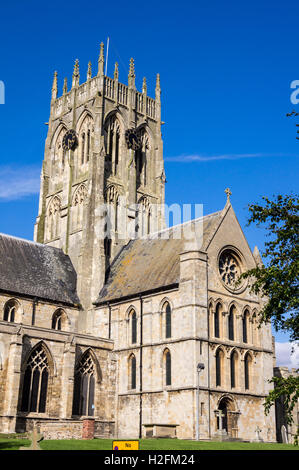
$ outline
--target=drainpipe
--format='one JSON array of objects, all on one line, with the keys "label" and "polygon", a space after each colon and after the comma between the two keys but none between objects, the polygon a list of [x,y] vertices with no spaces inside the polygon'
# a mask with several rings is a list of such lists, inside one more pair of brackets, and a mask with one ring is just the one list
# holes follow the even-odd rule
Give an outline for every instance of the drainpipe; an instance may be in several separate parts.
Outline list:
[{"label": "drainpipe", "polygon": [[140,367],[139,372],[140,370],[140,375],[139,379],[140,385],[139,389],[140,393],[139,398],[140,396],[140,402],[139,421],[139,437],[141,440],[142,436],[142,365],[143,367],[142,361],[143,357],[142,356],[143,334],[143,301],[141,295],[140,297]]},{"label": "drainpipe", "polygon": [[208,340],[207,344],[208,350],[208,358],[207,356],[208,362],[207,372],[208,376],[208,426],[209,438],[211,438],[211,420],[210,399],[210,346],[209,342],[210,338],[210,326],[209,309],[208,282],[208,256],[207,258],[206,268],[207,284],[207,328]]},{"label": "drainpipe", "polygon": [[111,339],[111,307],[109,302],[107,303],[109,311],[108,326],[108,338]]},{"label": "drainpipe", "polygon": [[32,318],[31,325],[34,326],[35,324],[35,317],[36,311],[37,301],[38,303],[36,296],[33,300],[32,307]]}]

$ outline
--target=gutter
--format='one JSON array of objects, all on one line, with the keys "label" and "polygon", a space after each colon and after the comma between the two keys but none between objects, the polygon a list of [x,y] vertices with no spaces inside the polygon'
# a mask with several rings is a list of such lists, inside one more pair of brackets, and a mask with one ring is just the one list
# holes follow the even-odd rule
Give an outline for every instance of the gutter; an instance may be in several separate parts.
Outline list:
[{"label": "gutter", "polygon": [[142,352],[143,354],[143,347],[142,349],[143,343],[143,300],[141,294],[140,297],[140,366],[139,371],[140,375],[139,380],[139,392],[140,390],[139,399],[139,439],[143,438],[142,437],[142,410],[143,412],[142,405],[143,405],[142,400],[142,394],[143,386],[142,379],[143,357]]}]

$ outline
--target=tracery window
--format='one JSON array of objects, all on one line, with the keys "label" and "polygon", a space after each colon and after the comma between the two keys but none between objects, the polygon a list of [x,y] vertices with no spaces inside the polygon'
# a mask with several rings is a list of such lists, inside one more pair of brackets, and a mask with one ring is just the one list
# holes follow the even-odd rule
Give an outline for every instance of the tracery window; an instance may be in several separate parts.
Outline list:
[{"label": "tracery window", "polygon": [[106,169],[109,174],[117,175],[119,167],[120,159],[120,125],[119,121],[115,115],[112,115],[107,121],[104,128],[105,130],[106,154],[107,154],[106,161]]},{"label": "tracery window", "polygon": [[66,132],[66,128],[64,127],[63,126],[59,133],[55,142],[54,150],[54,154],[53,169],[52,174],[62,174],[65,168],[66,158],[66,151],[63,149],[62,144],[63,139]]},{"label": "tracery window", "polygon": [[61,202],[60,198],[58,196],[54,196],[50,202],[48,207],[47,214],[47,227],[46,232],[47,236],[47,240],[51,240],[56,238],[59,236],[60,230],[60,220]]},{"label": "tracery window", "polygon": [[144,128],[139,133],[140,138],[141,142],[141,146],[140,149],[136,150],[135,154],[136,176],[136,183],[138,189],[141,186],[146,186],[148,182],[149,159],[150,146],[150,142],[149,137]]},{"label": "tracery window", "polygon": [[76,368],[74,380],[73,414],[79,416],[94,416],[94,407],[95,385],[95,367],[94,362],[91,356],[90,352],[86,352],[81,358]]},{"label": "tracery window", "polygon": [[118,191],[114,185],[110,185],[107,189],[105,196],[105,200],[107,205],[107,221],[106,230],[108,237],[110,234],[110,230],[117,232],[119,227],[118,228],[119,216],[119,209],[120,199]]},{"label": "tracery window", "polygon": [[241,273],[241,269],[239,261],[235,253],[231,250],[227,249],[222,252],[219,259],[219,272],[222,280],[224,284],[228,287],[233,289]]},{"label": "tracery window", "polygon": [[138,204],[138,230],[137,230],[140,237],[143,237],[149,235],[151,230],[151,210],[149,201],[147,197],[145,196],[144,196],[139,199]]},{"label": "tracery window", "polygon": [[91,157],[91,139],[93,135],[94,131],[94,125],[93,118],[88,114],[86,114],[80,126],[79,131],[79,137],[78,142],[79,140],[78,155],[78,164],[82,166],[88,163]]},{"label": "tracery window", "polygon": [[5,303],[4,310],[3,320],[9,322],[15,322],[17,309],[18,305],[16,301],[12,299]]},{"label": "tracery window", "polygon": [[75,230],[82,228],[83,219],[84,207],[85,199],[86,201],[87,191],[85,184],[81,184],[76,190],[73,197],[72,210],[72,229]]},{"label": "tracery window", "polygon": [[47,355],[42,345],[38,345],[32,352],[28,360],[24,376],[21,411],[45,413],[46,409],[47,393],[49,374],[49,364]]}]

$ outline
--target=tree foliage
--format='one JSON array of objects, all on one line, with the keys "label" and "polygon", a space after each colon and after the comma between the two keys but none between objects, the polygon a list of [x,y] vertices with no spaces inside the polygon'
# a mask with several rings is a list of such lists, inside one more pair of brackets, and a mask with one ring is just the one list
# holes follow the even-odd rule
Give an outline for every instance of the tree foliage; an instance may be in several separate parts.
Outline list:
[{"label": "tree foliage", "polygon": [[248,223],[266,224],[267,234],[271,239],[265,243],[265,251],[261,256],[267,259],[267,265],[262,264],[242,274],[240,278],[249,278],[252,291],[265,297],[265,304],[261,312],[261,321],[272,321],[276,330],[282,330],[289,333],[291,341],[299,341],[299,284],[298,280],[299,268],[299,217],[298,213],[299,205],[299,195],[277,195],[273,201],[263,196],[264,205],[256,204],[249,205],[250,216]]},{"label": "tree foliage", "polygon": [[[269,240],[265,244],[265,251],[261,256],[266,259],[266,264],[260,263],[254,268],[242,274],[241,278],[249,280],[251,291],[263,297],[265,301],[260,314],[260,323],[272,321],[276,331],[281,330],[289,334],[291,341],[297,342],[299,338],[299,284],[298,280],[299,268],[299,246],[298,242],[299,236],[299,218],[298,214],[299,202],[299,195],[278,195],[272,200],[266,197],[262,198],[264,203],[249,205],[250,216],[248,221],[248,225],[255,223],[259,226],[264,224]],[[293,410],[299,398],[299,374],[285,378],[281,377],[273,377],[270,383],[274,383],[274,389],[269,392],[264,405],[266,415],[277,399],[283,399],[286,422],[290,425],[293,421]],[[298,444],[299,428],[295,437],[295,444]]]}]

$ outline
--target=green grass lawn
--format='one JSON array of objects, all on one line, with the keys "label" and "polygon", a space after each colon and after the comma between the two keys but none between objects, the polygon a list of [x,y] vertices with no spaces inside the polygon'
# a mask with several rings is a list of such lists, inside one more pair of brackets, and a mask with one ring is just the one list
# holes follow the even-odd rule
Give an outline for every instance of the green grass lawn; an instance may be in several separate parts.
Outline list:
[{"label": "green grass lawn", "polygon": [[[299,450],[299,448],[289,444],[248,443],[242,442],[199,442],[187,440],[169,439],[144,439],[140,441],[140,449],[143,450]],[[112,439],[95,439],[93,440],[44,440],[40,443],[42,450],[112,450]],[[17,450],[21,446],[30,446],[30,441],[26,439],[8,438],[0,437],[0,450]]]}]

